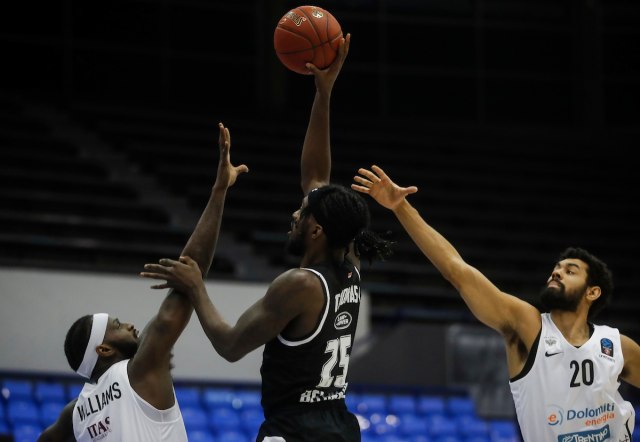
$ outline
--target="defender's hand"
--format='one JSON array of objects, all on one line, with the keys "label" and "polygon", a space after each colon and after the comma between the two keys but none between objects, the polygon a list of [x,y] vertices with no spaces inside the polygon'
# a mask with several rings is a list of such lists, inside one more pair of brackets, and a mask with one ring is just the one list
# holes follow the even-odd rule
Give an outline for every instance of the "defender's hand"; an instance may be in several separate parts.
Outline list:
[{"label": "defender's hand", "polygon": [[351,184],[352,189],[362,193],[368,194],[382,206],[391,210],[395,210],[405,198],[408,195],[418,192],[417,186],[401,187],[395,184],[385,173],[382,169],[373,164],[372,170],[361,168],[357,171],[361,176],[355,176],[354,181],[359,184]]}]

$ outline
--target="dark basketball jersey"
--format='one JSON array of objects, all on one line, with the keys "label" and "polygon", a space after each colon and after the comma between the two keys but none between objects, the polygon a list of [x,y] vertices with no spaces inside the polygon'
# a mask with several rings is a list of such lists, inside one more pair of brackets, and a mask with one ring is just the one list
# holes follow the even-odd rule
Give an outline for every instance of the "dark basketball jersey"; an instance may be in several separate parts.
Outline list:
[{"label": "dark basketball jersey", "polygon": [[266,417],[276,412],[298,408],[310,409],[312,404],[334,405],[344,407],[349,361],[357,325],[360,301],[360,274],[353,264],[346,260],[340,267],[327,264],[318,265],[302,269],[313,273],[319,278],[326,298],[321,316],[316,327],[308,336],[291,340],[280,334],[265,345],[261,369],[262,381],[262,403]]}]

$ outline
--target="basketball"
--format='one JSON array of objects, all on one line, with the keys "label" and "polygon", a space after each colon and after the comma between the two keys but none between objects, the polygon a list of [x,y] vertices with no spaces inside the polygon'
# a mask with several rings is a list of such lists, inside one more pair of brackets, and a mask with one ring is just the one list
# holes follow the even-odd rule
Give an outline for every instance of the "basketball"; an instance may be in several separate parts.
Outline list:
[{"label": "basketball", "polygon": [[312,73],[306,68],[306,63],[311,63],[320,69],[328,67],[336,57],[340,42],[343,35],[340,24],[331,13],[319,7],[306,5],[294,8],[285,14],[278,23],[274,33],[274,46],[276,54],[284,66],[297,73],[308,75]]}]

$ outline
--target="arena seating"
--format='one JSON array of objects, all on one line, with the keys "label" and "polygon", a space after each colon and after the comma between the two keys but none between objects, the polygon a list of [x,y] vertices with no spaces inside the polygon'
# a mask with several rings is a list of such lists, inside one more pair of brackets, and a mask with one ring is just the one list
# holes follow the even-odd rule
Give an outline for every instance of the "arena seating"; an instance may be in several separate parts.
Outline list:
[{"label": "arena seating", "polygon": [[[417,389],[406,391],[383,390],[368,386],[355,386],[347,397],[347,407],[358,416],[363,442],[519,442],[520,438],[516,423],[511,420],[485,419],[477,415],[473,402],[469,396]],[[176,382],[175,392],[184,418],[190,442],[253,442],[263,418],[258,385],[244,384],[233,386],[201,382]],[[0,433],[11,434],[16,442],[34,442],[42,430],[54,422],[63,406],[76,397],[82,385],[76,379],[62,376],[0,374],[0,386],[2,394],[0,401]]]}]

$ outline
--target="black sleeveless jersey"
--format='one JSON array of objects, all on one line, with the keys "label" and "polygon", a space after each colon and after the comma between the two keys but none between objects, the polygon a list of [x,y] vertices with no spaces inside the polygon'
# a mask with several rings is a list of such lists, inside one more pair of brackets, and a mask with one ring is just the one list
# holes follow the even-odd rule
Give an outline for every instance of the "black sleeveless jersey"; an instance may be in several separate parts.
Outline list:
[{"label": "black sleeveless jersey", "polygon": [[315,329],[307,336],[292,341],[280,334],[265,345],[261,369],[262,383],[262,404],[266,418],[278,411],[301,409],[309,409],[314,405],[320,405],[344,407],[349,359],[352,350],[358,318],[361,294],[359,273],[353,264],[346,260],[339,266],[322,264],[302,269],[313,273],[319,278],[326,298],[322,313]]}]

